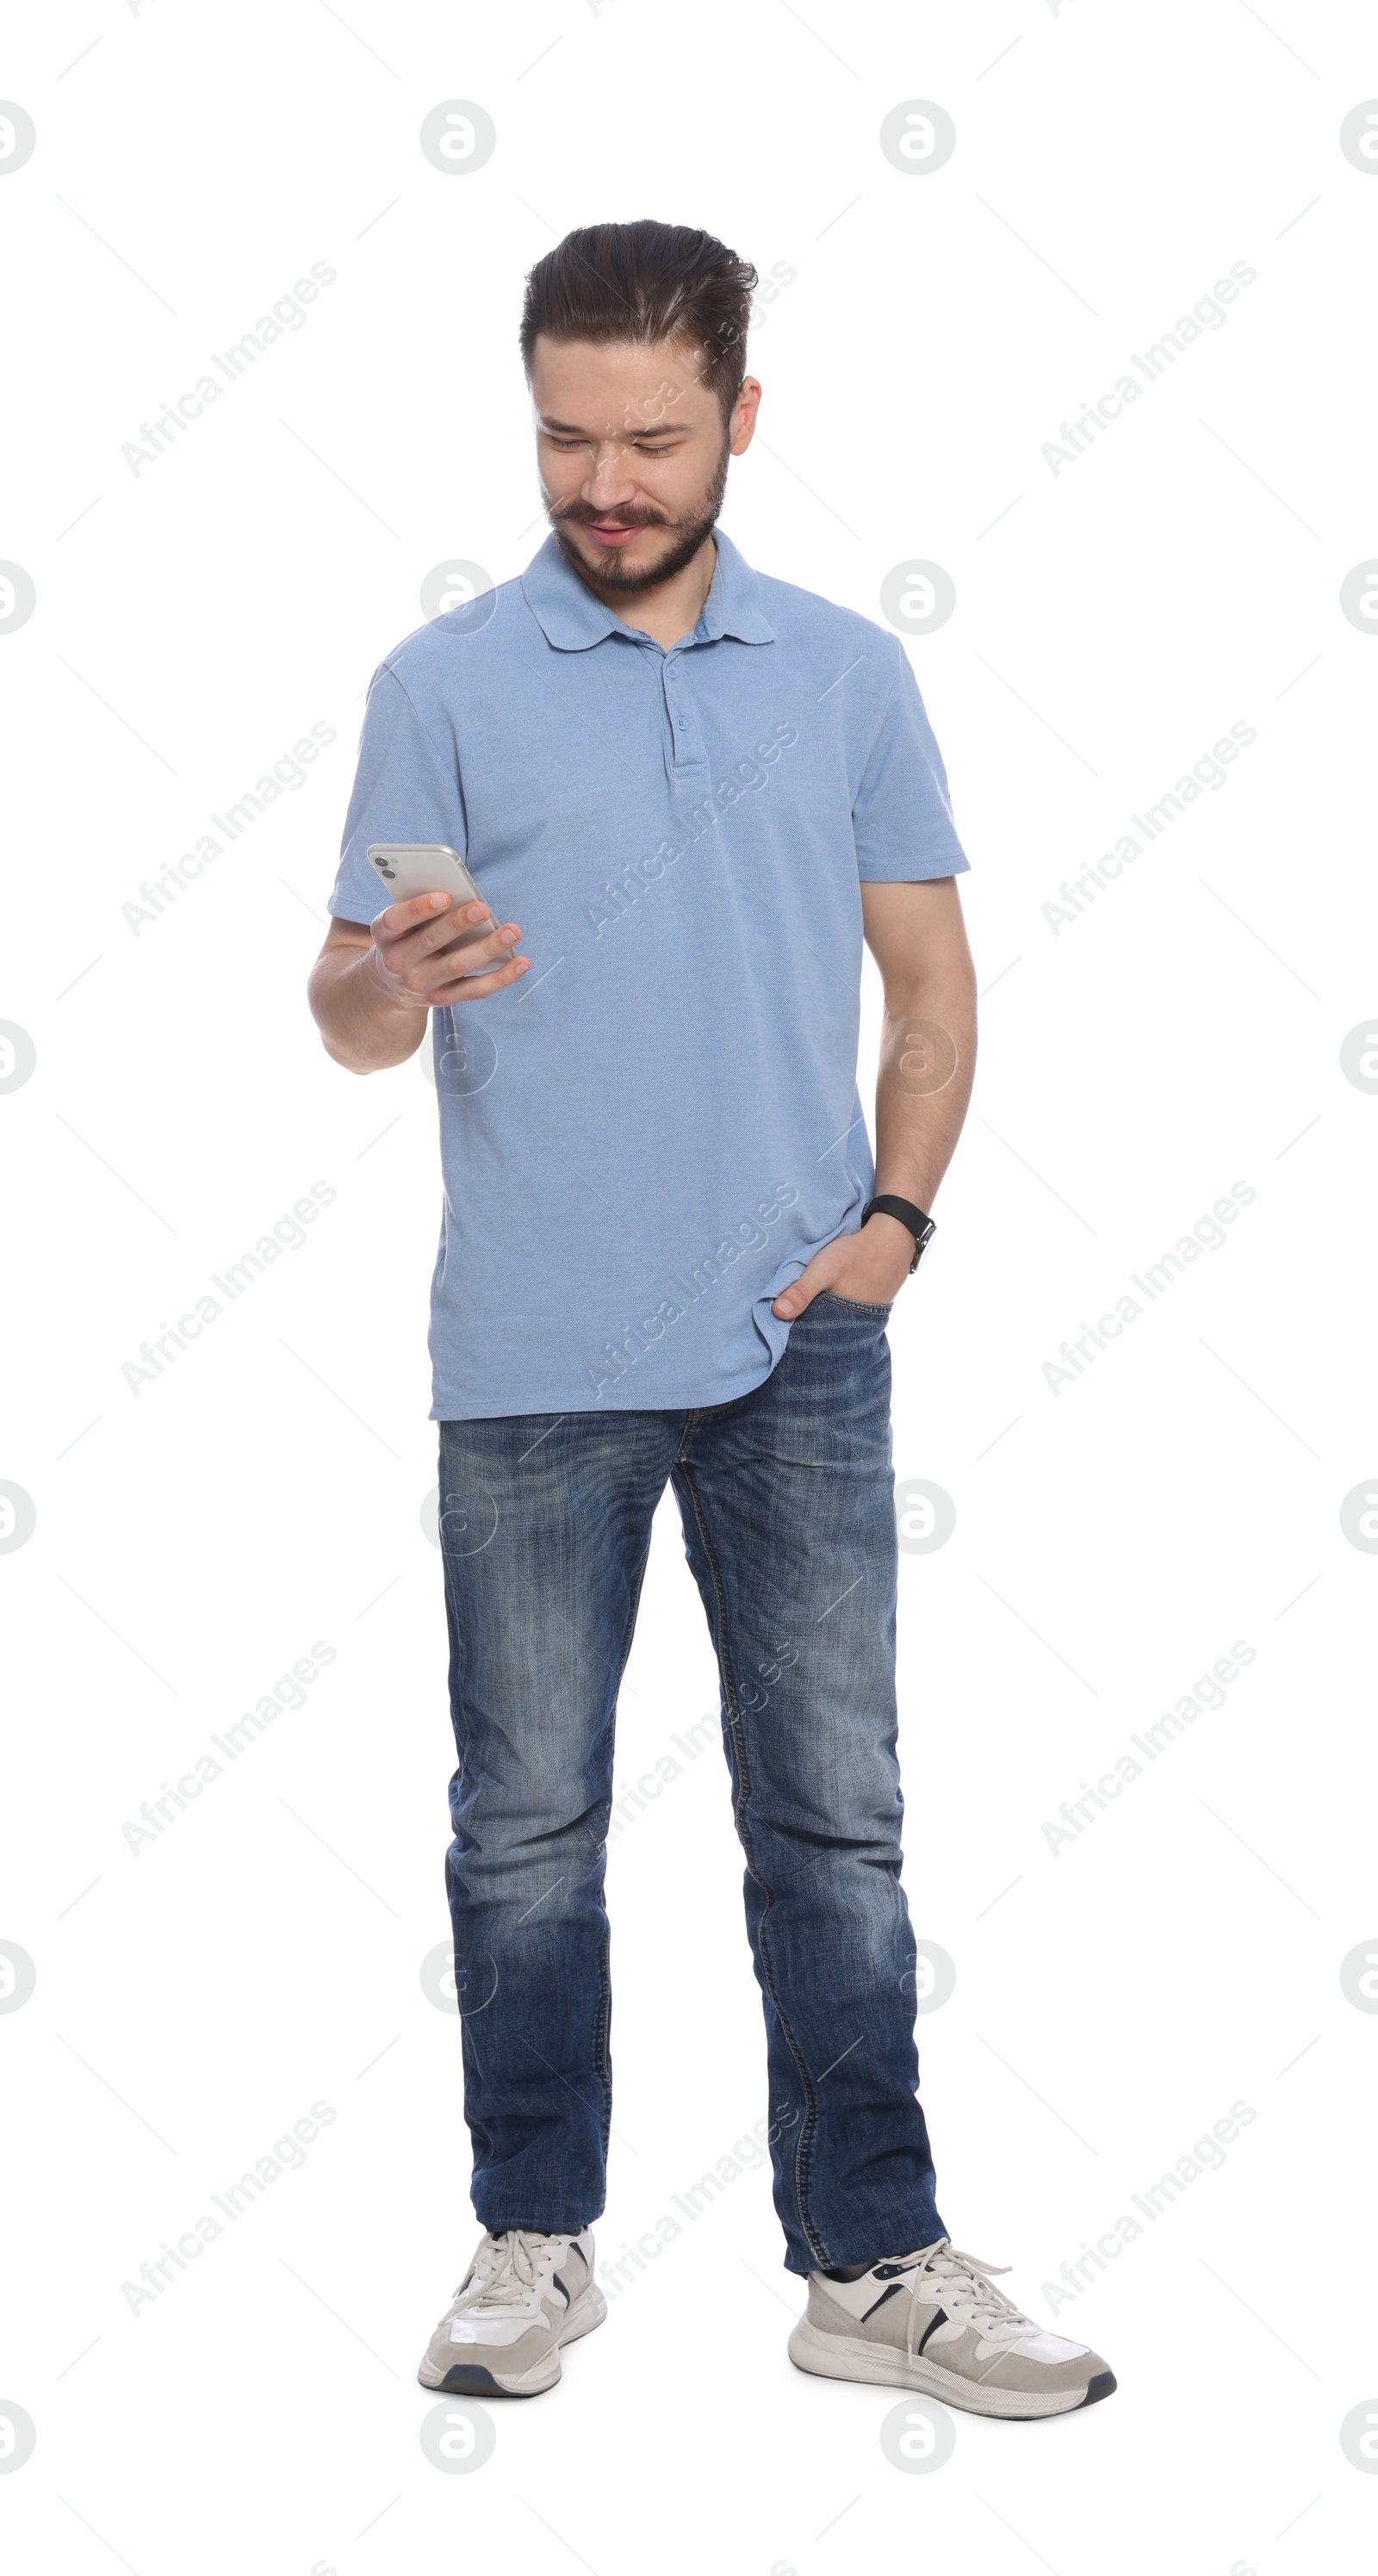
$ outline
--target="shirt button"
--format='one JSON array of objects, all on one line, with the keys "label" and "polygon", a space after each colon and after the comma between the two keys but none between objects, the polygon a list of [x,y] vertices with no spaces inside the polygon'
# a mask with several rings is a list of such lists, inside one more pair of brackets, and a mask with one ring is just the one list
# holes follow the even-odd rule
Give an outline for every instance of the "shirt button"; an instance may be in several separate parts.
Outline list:
[{"label": "shirt button", "polygon": [[683,730],[687,729],[687,720],[680,717],[677,721],[678,729]]}]

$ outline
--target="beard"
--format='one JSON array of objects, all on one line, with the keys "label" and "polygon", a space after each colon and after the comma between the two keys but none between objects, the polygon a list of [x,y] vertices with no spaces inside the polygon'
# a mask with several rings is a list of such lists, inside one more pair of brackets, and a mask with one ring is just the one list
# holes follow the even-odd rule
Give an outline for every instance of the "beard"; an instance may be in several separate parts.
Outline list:
[{"label": "beard", "polygon": [[[635,597],[670,580],[690,564],[717,522],[725,492],[730,452],[726,438],[711,482],[693,508],[676,519],[642,509],[599,511],[579,500],[548,511],[552,530],[569,564],[589,586],[624,597]],[[565,532],[570,528],[597,520],[624,526],[660,527],[665,531],[665,546],[645,568],[628,565],[620,554],[612,554],[598,563],[595,573]]]}]

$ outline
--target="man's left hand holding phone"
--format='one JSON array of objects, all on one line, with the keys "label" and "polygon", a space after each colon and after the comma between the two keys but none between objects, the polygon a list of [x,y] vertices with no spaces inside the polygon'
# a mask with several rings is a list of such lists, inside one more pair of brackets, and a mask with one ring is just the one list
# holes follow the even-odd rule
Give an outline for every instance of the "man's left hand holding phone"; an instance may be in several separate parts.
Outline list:
[{"label": "man's left hand holding phone", "polygon": [[382,890],[395,898],[366,925],[336,918],[313,969],[309,987],[310,1003],[328,1053],[347,1069],[362,1073],[398,1064],[417,1051],[431,1008],[479,1001],[528,972],[530,959],[513,954],[522,933],[517,923],[498,924],[457,853],[442,845],[378,844],[368,850]]}]

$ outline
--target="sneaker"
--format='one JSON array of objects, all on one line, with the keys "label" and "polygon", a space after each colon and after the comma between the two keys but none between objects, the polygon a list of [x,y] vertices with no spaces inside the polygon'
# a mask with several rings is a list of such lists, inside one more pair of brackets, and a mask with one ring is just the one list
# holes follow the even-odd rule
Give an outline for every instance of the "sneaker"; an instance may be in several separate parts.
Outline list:
[{"label": "sneaker", "polygon": [[451,2306],[438,2325],[417,2373],[422,2386],[452,2394],[531,2396],[552,2386],[561,2376],[560,2347],[593,2329],[606,2318],[606,2302],[593,2277],[594,2243],[587,2228],[576,2235],[553,2235],[524,2230],[485,2234]]},{"label": "sneaker", "polygon": [[1030,2418],[1067,2412],[1097,2402],[1116,2390],[1116,2378],[1097,2352],[1049,2332],[1022,2314],[989,2280],[988,2273],[1011,2267],[987,2265],[957,2250],[946,2237],[928,2248],[880,2261],[850,2278],[850,2268],[810,2273],[807,2311],[789,2337],[788,2354],[797,2367],[817,2374],[920,2390],[964,2410],[1003,2418]]}]

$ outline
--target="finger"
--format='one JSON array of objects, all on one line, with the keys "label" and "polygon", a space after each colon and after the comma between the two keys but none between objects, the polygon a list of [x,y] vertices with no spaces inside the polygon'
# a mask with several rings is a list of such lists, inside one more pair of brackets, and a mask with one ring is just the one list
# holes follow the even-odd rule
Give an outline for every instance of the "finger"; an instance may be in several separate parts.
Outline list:
[{"label": "finger", "polygon": [[[444,890],[436,890],[386,908],[373,919],[371,926],[375,938],[390,942],[404,936],[408,931],[434,920],[436,916],[451,907],[453,898]],[[475,918],[482,918],[482,906],[475,909]]]},{"label": "finger", "polygon": [[[474,939],[474,933],[493,918],[486,903],[477,900],[425,922],[412,933],[412,945],[422,953],[429,953],[467,941],[473,944],[476,953],[480,943]],[[507,924],[498,927],[512,929],[515,925]]]},{"label": "finger", "polygon": [[[461,944],[466,938],[478,945],[473,936],[492,917],[488,905],[480,899],[465,905],[452,905],[448,894],[414,899],[414,904],[394,908],[398,915],[422,906],[420,921],[402,921],[401,928],[387,929],[388,914],[381,917],[371,926],[392,967],[399,968],[435,951]],[[509,924],[502,926],[513,931],[517,926]]]},{"label": "finger", "polygon": [[519,956],[491,973],[463,977],[432,991],[428,997],[433,1006],[448,1007],[460,1003],[479,999],[517,980],[529,970],[531,960]]},{"label": "finger", "polygon": [[520,927],[510,923],[482,940],[451,941],[441,948],[404,959],[394,951],[393,967],[408,992],[433,998],[439,987],[460,980],[457,961],[462,956],[475,974],[503,965],[521,937]]},{"label": "finger", "polygon": [[505,950],[515,945],[521,934],[521,926],[511,921],[486,932],[484,926],[493,919],[485,903],[479,902],[447,912],[391,935],[384,933],[379,952],[390,976],[409,981],[414,989],[421,989],[423,981],[433,981],[437,973],[453,972],[453,966],[435,965],[432,960],[451,960],[461,952],[481,962],[498,962]]},{"label": "finger", "polygon": [[[417,936],[420,954],[451,958],[459,951],[477,963],[501,963],[507,950],[515,946],[522,936],[521,926],[511,921],[499,924],[481,936],[474,936],[474,925],[467,916],[454,925],[443,919]],[[477,911],[480,926],[492,918],[485,906],[478,906]]]},{"label": "finger", "polygon": [[780,1293],[773,1302],[772,1312],[782,1319],[791,1321],[804,1312],[816,1296],[827,1284],[827,1277],[817,1257],[805,1269],[798,1280]]}]

